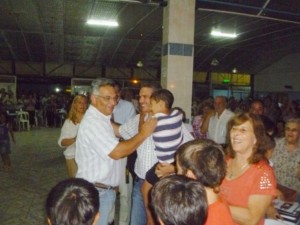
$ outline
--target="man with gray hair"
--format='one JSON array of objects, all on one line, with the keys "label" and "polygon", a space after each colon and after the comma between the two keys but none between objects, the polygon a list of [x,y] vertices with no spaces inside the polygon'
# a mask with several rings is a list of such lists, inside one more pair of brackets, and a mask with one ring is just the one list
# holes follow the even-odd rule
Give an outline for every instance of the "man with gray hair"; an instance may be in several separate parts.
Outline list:
[{"label": "man with gray hair", "polygon": [[118,159],[120,159],[132,153],[153,131],[156,125],[156,120],[152,118],[146,121],[141,128],[140,132],[130,139],[122,142],[115,136],[111,123],[111,115],[118,99],[117,95],[114,88],[114,81],[107,79],[97,79],[92,82],[90,99],[91,103],[80,124],[76,140],[76,153],[75,158],[78,168],[76,177],[85,179],[94,184],[99,191],[100,205],[100,218],[99,225],[107,225],[110,212],[112,209],[116,196],[116,192],[115,191],[120,182],[120,163]]}]

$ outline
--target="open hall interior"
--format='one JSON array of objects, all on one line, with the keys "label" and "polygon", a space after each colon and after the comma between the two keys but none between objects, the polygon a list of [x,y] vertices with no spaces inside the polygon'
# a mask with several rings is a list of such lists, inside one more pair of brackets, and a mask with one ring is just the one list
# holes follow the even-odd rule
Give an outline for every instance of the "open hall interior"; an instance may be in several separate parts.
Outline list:
[{"label": "open hall interior", "polygon": [[[55,95],[60,100],[58,110],[64,108],[72,95],[79,93],[88,94],[90,81],[97,77],[108,78],[119,81],[124,89],[129,91],[131,98],[135,99],[142,82],[161,83],[164,78],[168,81],[162,86],[175,92],[175,105],[183,108],[187,113],[187,118],[190,123],[194,115],[193,104],[213,96],[222,95],[246,104],[249,98],[262,98],[268,96],[282,105],[288,99],[300,104],[300,0],[283,1],[275,0],[177,0],[185,7],[184,1],[195,6],[193,22],[186,26],[186,30],[177,31],[181,36],[193,29],[192,43],[184,43],[184,38],[178,40],[170,38],[163,32],[167,30],[166,23],[171,27],[181,23],[183,9],[173,17],[172,21],[167,21],[167,14],[171,12],[170,3],[174,0],[32,0],[1,0],[0,5],[0,90],[12,94],[15,100],[21,99],[23,95],[37,95],[41,101]],[[0,170],[0,225],[40,225],[45,223],[44,205],[46,196],[51,187],[59,181],[67,177],[65,160],[57,141],[66,111],[60,111],[50,127],[43,112],[40,108],[35,115],[34,124],[29,131],[14,122],[16,144],[12,144],[11,158],[13,170],[9,172]],[[191,66],[189,74],[177,73],[173,76],[191,80],[190,88],[185,88],[167,79],[169,69],[174,68],[175,64],[165,64],[171,57],[190,58]],[[117,20],[117,27],[98,26],[86,24],[89,19]],[[234,34],[235,38],[211,36],[213,31]],[[182,97],[188,99],[176,101],[181,92],[185,92]],[[14,112],[20,108],[8,108],[14,119]]]}]

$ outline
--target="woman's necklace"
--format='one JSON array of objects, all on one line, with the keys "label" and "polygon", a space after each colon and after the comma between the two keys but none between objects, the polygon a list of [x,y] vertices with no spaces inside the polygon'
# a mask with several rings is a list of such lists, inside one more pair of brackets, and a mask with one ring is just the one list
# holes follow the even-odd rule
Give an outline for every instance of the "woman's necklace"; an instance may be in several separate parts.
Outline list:
[{"label": "woman's necklace", "polygon": [[242,173],[247,167],[248,165],[249,167],[249,163],[247,162],[237,170],[235,172],[237,173],[234,173],[232,166],[231,167],[229,171],[228,177],[229,179],[233,179],[233,178],[237,176],[235,175]]}]

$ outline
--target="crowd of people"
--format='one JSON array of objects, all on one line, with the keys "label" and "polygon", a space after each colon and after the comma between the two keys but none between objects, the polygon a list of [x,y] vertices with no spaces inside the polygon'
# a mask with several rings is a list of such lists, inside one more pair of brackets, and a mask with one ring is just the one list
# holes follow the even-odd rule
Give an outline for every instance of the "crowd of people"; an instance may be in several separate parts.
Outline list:
[{"label": "crowd of people", "polygon": [[[197,106],[193,105],[193,130],[187,130],[182,111],[173,106],[174,98],[172,93],[156,84],[146,83],[141,85],[138,101],[139,105],[138,112],[132,102],[121,99],[121,88],[118,82],[102,78],[93,80],[89,98],[77,94],[73,99],[62,128],[58,143],[63,149],[70,178],[52,189],[48,197],[46,206],[49,224],[60,224],[60,221],[72,221],[61,224],[92,224],[105,225],[113,223],[115,216],[115,201],[118,196],[121,200],[117,224],[143,225],[166,224],[199,225],[264,224],[265,218],[278,219],[280,215],[273,206],[273,200],[277,198],[287,201],[300,202],[300,120],[298,116],[298,107],[293,102],[282,98],[276,106],[270,97],[238,102],[220,95],[203,101]],[[136,153],[134,163],[130,158]]]},{"label": "crowd of people", "polygon": [[12,91],[2,88],[0,91],[0,112],[3,112],[7,114],[14,130],[18,130],[16,120],[17,120],[16,116],[18,111],[24,111],[28,112],[29,116],[29,122],[31,128],[38,126],[51,127],[61,127],[64,120],[72,98],[70,94],[62,93],[43,94],[32,92],[21,93],[16,96]]},{"label": "crowd of people", "polygon": [[[82,120],[77,134],[69,138],[76,139],[75,161],[78,167],[76,177],[92,183],[99,193],[100,215],[99,224],[110,224],[117,190],[129,177],[134,180],[130,203],[124,211],[120,210],[120,214],[126,213],[118,223],[134,225],[173,224],[226,224],[264,224],[264,218],[276,219],[279,215],[272,205],[274,198],[291,201],[299,201],[300,179],[300,156],[299,152],[300,126],[296,106],[289,105],[289,109],[284,108],[284,100],[276,112],[271,110],[274,104],[267,98],[262,100],[254,99],[246,106],[245,101],[239,104],[223,96],[217,96],[203,101],[194,113],[193,130],[189,132],[183,122],[183,113],[173,106],[173,94],[155,84],[142,84],[139,94],[139,111],[128,116],[125,109],[120,109],[122,103],[119,84],[110,80],[100,79],[93,82],[89,106]],[[129,174],[120,159],[137,151],[133,174]],[[192,196],[196,199],[185,199],[186,195]],[[199,192],[195,192],[192,185],[196,185]],[[118,114],[123,116],[122,120],[118,119]],[[126,103],[132,105],[131,101]]]}]

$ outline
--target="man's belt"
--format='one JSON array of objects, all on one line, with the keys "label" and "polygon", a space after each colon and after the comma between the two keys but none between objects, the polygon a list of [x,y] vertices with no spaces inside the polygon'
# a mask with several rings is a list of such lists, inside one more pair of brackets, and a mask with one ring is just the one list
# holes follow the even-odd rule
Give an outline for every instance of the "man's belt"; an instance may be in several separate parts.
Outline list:
[{"label": "man's belt", "polygon": [[111,186],[96,182],[95,184],[94,182],[94,186],[97,188],[109,190],[111,189],[117,191],[118,187],[119,186],[113,187],[115,186]]}]

